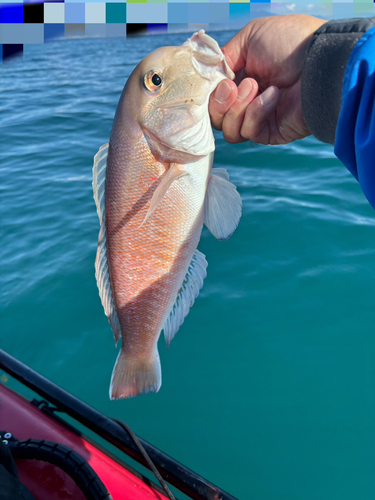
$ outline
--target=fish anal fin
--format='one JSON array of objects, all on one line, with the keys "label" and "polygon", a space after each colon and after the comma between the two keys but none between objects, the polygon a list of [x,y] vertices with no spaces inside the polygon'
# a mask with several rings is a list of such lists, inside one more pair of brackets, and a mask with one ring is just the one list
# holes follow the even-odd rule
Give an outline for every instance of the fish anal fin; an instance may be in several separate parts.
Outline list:
[{"label": "fish anal fin", "polygon": [[163,327],[166,343],[168,348],[171,341],[179,329],[198,295],[203,285],[203,282],[207,274],[207,262],[204,255],[197,249],[194,254],[183,283],[170,313]]},{"label": "fish anal fin", "polygon": [[212,234],[219,240],[226,240],[231,236],[237,227],[242,213],[242,200],[236,188],[229,180],[229,176],[225,169],[219,168],[217,169],[212,169],[209,178],[206,195],[204,209],[204,222]]},{"label": "fish anal fin", "polygon": [[171,163],[169,167],[161,181],[155,191],[151,200],[149,208],[147,213],[140,227],[144,224],[153,213],[156,209],[162,200],[166,193],[169,188],[174,181],[188,174],[188,173],[183,166],[176,163]]}]

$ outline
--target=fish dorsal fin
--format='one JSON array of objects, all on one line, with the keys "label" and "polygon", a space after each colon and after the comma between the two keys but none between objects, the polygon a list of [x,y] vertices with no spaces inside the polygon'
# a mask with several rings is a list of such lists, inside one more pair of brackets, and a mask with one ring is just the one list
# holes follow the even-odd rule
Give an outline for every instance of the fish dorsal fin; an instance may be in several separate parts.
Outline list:
[{"label": "fish dorsal fin", "polygon": [[226,170],[222,168],[215,168],[211,170],[209,178],[204,207],[204,223],[213,235],[219,240],[225,240],[230,237],[238,226],[242,211],[242,200],[235,186],[229,181],[229,176]]},{"label": "fish dorsal fin", "polygon": [[166,343],[168,347],[188,313],[198,295],[200,290],[203,286],[203,282],[207,274],[207,262],[205,256],[197,249],[194,254],[186,275],[170,314],[163,327]]},{"label": "fish dorsal fin", "polygon": [[94,158],[93,175],[93,187],[94,197],[100,222],[101,223],[104,218],[105,206],[105,185],[106,173],[107,159],[109,143],[106,143],[100,147]]},{"label": "fish dorsal fin", "polygon": [[100,222],[100,230],[95,265],[95,274],[102,304],[111,326],[114,336],[116,344],[121,336],[121,329],[118,317],[115,309],[109,277],[106,242],[105,213],[105,187],[108,147],[108,142],[102,146],[94,157],[93,176],[93,185],[94,197]]},{"label": "fish dorsal fin", "polygon": [[188,174],[188,171],[182,166],[176,163],[171,163],[169,168],[166,172],[163,178],[158,186],[155,191],[151,200],[149,209],[140,227],[144,224],[153,213],[159,205],[171,184],[176,180]]}]

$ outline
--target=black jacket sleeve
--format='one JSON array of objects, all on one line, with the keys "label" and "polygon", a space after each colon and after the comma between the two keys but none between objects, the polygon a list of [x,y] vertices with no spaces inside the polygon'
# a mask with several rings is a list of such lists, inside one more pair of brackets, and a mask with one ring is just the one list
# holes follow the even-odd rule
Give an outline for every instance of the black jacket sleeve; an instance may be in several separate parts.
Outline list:
[{"label": "black jacket sleeve", "polygon": [[351,53],[356,44],[366,31],[375,26],[375,17],[373,18],[361,18],[338,20],[333,20],[321,26],[314,34],[307,49],[302,75],[302,105],[304,118],[307,126],[313,135],[320,140],[327,143],[334,144],[337,124],[341,106],[342,87],[345,69]]}]

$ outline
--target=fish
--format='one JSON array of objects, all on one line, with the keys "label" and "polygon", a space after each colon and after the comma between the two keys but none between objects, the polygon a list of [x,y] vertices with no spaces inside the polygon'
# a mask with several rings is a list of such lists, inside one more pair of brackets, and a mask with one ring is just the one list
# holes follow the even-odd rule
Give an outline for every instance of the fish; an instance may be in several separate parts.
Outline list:
[{"label": "fish", "polygon": [[212,168],[215,145],[208,110],[209,97],[220,81],[234,76],[217,42],[201,29],[180,46],[161,47],[146,56],[135,68],[126,82],[116,110],[109,142],[103,145],[94,157],[93,176],[93,191],[100,223],[95,272],[100,298],[114,335],[116,345],[122,337],[121,347],[111,376],[110,399],[128,398],[151,392],[158,392],[161,385],[161,367],[157,344],[162,330],[168,347],[180,327],[198,295],[207,273],[206,257],[197,249],[204,223],[217,240],[225,240],[232,235],[239,223],[242,209],[241,199],[225,168]]}]

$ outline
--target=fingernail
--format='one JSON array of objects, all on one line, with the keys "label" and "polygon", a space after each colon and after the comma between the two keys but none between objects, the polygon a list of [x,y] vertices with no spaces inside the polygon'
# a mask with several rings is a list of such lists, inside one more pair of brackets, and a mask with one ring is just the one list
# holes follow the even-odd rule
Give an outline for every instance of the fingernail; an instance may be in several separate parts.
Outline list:
[{"label": "fingernail", "polygon": [[223,81],[218,86],[215,92],[214,96],[215,100],[219,102],[220,104],[224,104],[228,99],[231,95],[232,91],[231,87],[229,86],[227,82]]},{"label": "fingernail", "polygon": [[260,96],[260,101],[263,106],[266,106],[272,103],[276,96],[276,93],[274,87],[268,87]]},{"label": "fingernail", "polygon": [[252,84],[250,80],[243,80],[240,85],[238,89],[238,98],[243,99],[247,98],[250,93],[252,89]]}]

